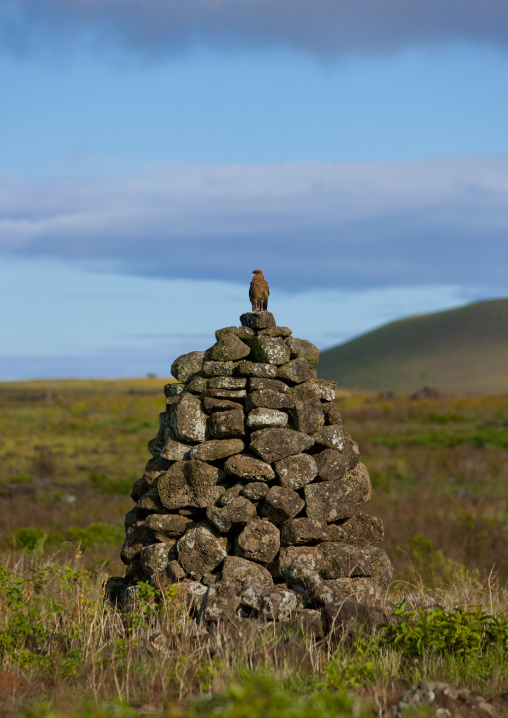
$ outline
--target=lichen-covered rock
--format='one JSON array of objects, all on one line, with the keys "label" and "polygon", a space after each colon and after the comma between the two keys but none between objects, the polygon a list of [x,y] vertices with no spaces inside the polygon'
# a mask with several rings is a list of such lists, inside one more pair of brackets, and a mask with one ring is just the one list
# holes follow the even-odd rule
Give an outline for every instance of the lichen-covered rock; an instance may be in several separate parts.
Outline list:
[{"label": "lichen-covered rock", "polygon": [[232,502],[236,498],[241,494],[244,487],[243,483],[237,483],[227,489],[219,498],[216,502],[218,506],[226,506]]},{"label": "lichen-covered rock", "polygon": [[122,547],[120,555],[122,562],[127,565],[135,559],[140,556],[142,549],[147,545],[153,543],[153,533],[143,525],[143,521],[130,526],[126,531],[126,538]]},{"label": "lichen-covered rock", "polygon": [[170,538],[178,538],[185,533],[187,529],[193,522],[189,517],[185,517],[178,514],[152,514],[146,518],[143,525],[147,528],[154,532],[156,539],[164,541]]},{"label": "lichen-covered rock", "polygon": [[193,448],[190,453],[190,458],[202,461],[214,461],[237,454],[243,451],[245,447],[244,443],[241,439],[235,438],[233,439],[215,439],[204,442]]},{"label": "lichen-covered rock", "polygon": [[250,430],[256,430],[264,428],[277,427],[285,427],[288,423],[288,416],[285,412],[274,409],[261,407],[250,410],[245,423]]},{"label": "lichen-covered rock", "polygon": [[267,518],[275,524],[280,524],[289,519],[297,515],[303,508],[305,503],[297,493],[290,488],[279,486],[272,486],[267,493],[260,512],[262,517]]},{"label": "lichen-covered rock", "polygon": [[213,377],[207,380],[207,387],[205,388],[216,389],[240,390],[246,388],[247,378],[242,377],[219,376],[221,377]]},{"label": "lichen-covered rock", "polygon": [[326,481],[318,483],[308,484],[303,488],[306,505],[306,513],[309,518],[316,518],[330,522],[349,517],[359,513],[363,504],[371,498],[371,482],[366,467],[360,463],[357,467],[347,472],[343,479],[339,481]]},{"label": "lichen-covered rock", "polygon": [[236,581],[229,580],[227,581],[219,581],[208,588],[204,602],[202,614],[204,621],[209,622],[216,622],[223,618],[231,619],[237,616],[240,608],[239,595],[243,587],[243,583]]},{"label": "lichen-covered rock", "polygon": [[327,525],[325,521],[306,517],[292,518],[284,522],[281,527],[281,546],[302,545],[307,545],[319,543],[326,541],[328,536]]},{"label": "lichen-covered rock", "polygon": [[247,401],[246,407],[248,410],[260,407],[274,409],[286,409],[294,406],[294,401],[289,393],[279,392],[268,389],[262,389],[264,390],[255,391],[250,394]]},{"label": "lichen-covered rock", "polygon": [[242,389],[238,390],[218,389],[207,389],[203,392],[205,398],[208,397],[222,399],[226,399],[232,401],[236,401],[243,404],[247,396],[247,391]]},{"label": "lichen-covered rock", "polygon": [[257,336],[250,341],[250,347],[253,357],[256,362],[272,364],[278,366],[285,364],[290,360],[290,350],[282,338],[278,337],[261,336]]},{"label": "lichen-covered rock", "polygon": [[315,462],[317,466],[318,474],[320,478],[326,481],[331,481],[338,480],[344,477],[348,470],[349,466],[349,460],[347,455],[333,449],[327,449],[314,455]]},{"label": "lichen-covered rock", "polygon": [[291,359],[302,358],[306,360],[311,367],[316,366],[319,362],[319,351],[316,346],[307,340],[291,337],[286,340],[286,344],[291,352],[290,357]]},{"label": "lichen-covered rock", "polygon": [[240,405],[236,400],[234,401],[227,399],[211,397],[204,397],[203,402],[204,409],[209,413],[217,411],[233,410],[238,408]]},{"label": "lichen-covered rock", "polygon": [[147,484],[151,486],[158,477],[168,469],[171,465],[169,461],[161,457],[157,457],[151,459],[147,462],[143,476]]},{"label": "lichen-covered rock", "polygon": [[333,401],[331,402],[323,403],[322,407],[325,418],[325,425],[342,424],[342,419],[341,415],[335,405]]},{"label": "lichen-covered rock", "polygon": [[235,374],[241,376],[246,377],[269,378],[277,378],[277,368],[275,365],[264,363],[257,363],[250,361],[241,361],[236,364],[235,369]]},{"label": "lichen-covered rock", "polygon": [[216,467],[198,460],[187,460],[174,463],[169,470],[158,479],[158,489],[160,500],[167,509],[178,509],[186,507],[204,508],[213,504],[223,490],[216,485],[223,473]]},{"label": "lichen-covered rock", "polygon": [[278,367],[277,372],[278,377],[296,384],[302,383],[314,377],[314,373],[313,370],[305,359],[301,358],[296,358]]},{"label": "lichen-covered rock", "polygon": [[273,585],[273,580],[271,575],[268,570],[258,563],[236,556],[227,556],[224,561],[222,572],[222,581],[237,581],[242,582],[251,581],[263,585]]},{"label": "lichen-covered rock", "polygon": [[249,391],[251,392],[263,390],[270,390],[281,393],[289,393],[289,387],[282,380],[260,377],[251,377],[249,380]]},{"label": "lichen-covered rock", "polygon": [[288,456],[300,453],[313,446],[314,441],[308,436],[302,433],[290,429],[280,428],[271,428],[253,432],[251,436],[250,448],[265,461],[270,463],[284,458]]},{"label": "lichen-covered rock", "polygon": [[280,535],[279,531],[275,525],[267,520],[259,519],[253,519],[247,523],[241,533],[237,536],[235,544],[235,553],[239,556],[258,563],[269,563],[275,558],[280,547]]},{"label": "lichen-covered rock", "polygon": [[417,711],[425,707],[429,709],[425,714],[453,718],[495,718],[497,713],[493,705],[479,694],[467,688],[455,686],[441,682],[425,680],[410,688],[401,695],[397,703],[390,711],[390,718],[400,718],[410,714],[410,710]]},{"label": "lichen-covered rock", "polygon": [[203,361],[202,372],[204,376],[210,378],[210,377],[229,376],[233,375],[234,364],[233,362],[213,361]]},{"label": "lichen-covered rock", "polygon": [[288,566],[298,563],[313,571],[320,573],[324,567],[324,558],[319,546],[289,546],[280,549],[279,560],[279,568],[283,576]]},{"label": "lichen-covered rock", "polygon": [[268,492],[269,488],[267,484],[263,482],[250,482],[242,488],[240,493],[244,496],[251,501],[258,501],[264,498]]},{"label": "lichen-covered rock", "polygon": [[340,451],[346,450],[350,438],[341,423],[336,425],[324,426],[311,434],[316,444]]},{"label": "lichen-covered rock", "polygon": [[281,337],[290,337],[292,334],[292,330],[287,327],[282,327],[276,326],[263,329],[257,332],[258,336]]},{"label": "lichen-covered rock", "polygon": [[204,360],[205,353],[201,351],[195,351],[183,355],[177,358],[173,363],[171,367],[171,374],[180,382],[186,383],[194,374],[201,372]]},{"label": "lichen-covered rock", "polygon": [[165,385],[164,390],[165,396],[169,398],[170,397],[175,397],[182,393],[185,387],[185,384],[172,381]]},{"label": "lichen-covered rock", "polygon": [[184,391],[200,395],[204,390],[207,386],[207,382],[208,380],[204,377],[199,375],[195,375],[186,386]]},{"label": "lichen-covered rock", "polygon": [[245,524],[256,516],[256,508],[254,504],[246,498],[242,496],[238,496],[221,508],[211,507],[207,507],[207,518],[220,532],[225,533],[230,531],[232,526],[236,524]]},{"label": "lichen-covered rock", "polygon": [[271,312],[265,310],[263,311],[254,311],[245,313],[241,315],[240,320],[241,324],[254,330],[255,331],[261,330],[270,327],[275,327],[276,325],[275,318]]},{"label": "lichen-covered rock", "polygon": [[215,345],[211,349],[209,353],[209,359],[213,361],[219,361],[223,362],[234,361],[245,358],[250,354],[250,347],[242,341],[239,337],[231,333],[227,333],[219,339]]},{"label": "lichen-covered rock", "polygon": [[239,453],[227,459],[224,466],[226,473],[232,476],[249,481],[257,480],[260,481],[269,481],[275,478],[275,473],[269,464],[249,455]]},{"label": "lichen-covered rock", "polygon": [[173,408],[171,414],[170,425],[174,433],[175,438],[183,442],[201,442],[207,439],[207,416],[202,407],[200,398],[190,393],[183,393],[180,397],[179,402]]},{"label": "lichen-covered rock", "polygon": [[297,430],[306,434],[311,434],[324,426],[324,414],[322,408],[321,403],[317,398],[304,401],[299,401],[295,402],[294,407],[290,409],[289,413],[293,427]]},{"label": "lichen-covered rock", "polygon": [[378,586],[387,587],[391,581],[392,575],[392,568],[385,551],[378,547],[368,547],[353,546],[337,542],[324,542],[318,546],[325,560],[319,574],[325,579],[332,579],[347,578],[352,576],[374,578]]},{"label": "lichen-covered rock", "polygon": [[162,513],[164,509],[159,497],[157,486],[153,486],[137,501],[137,507],[150,513]]},{"label": "lichen-covered rock", "polygon": [[217,341],[228,334],[232,334],[240,338],[240,339],[249,340],[256,334],[251,328],[243,326],[231,326],[216,330],[215,335]]},{"label": "lichen-covered rock", "polygon": [[168,578],[170,583],[177,583],[185,579],[186,573],[177,560],[173,560],[168,563],[166,571]]},{"label": "lichen-covered rock", "polygon": [[373,544],[380,543],[384,537],[383,523],[381,519],[361,512],[357,515],[335,524],[328,525],[328,540],[333,541],[338,541],[361,545],[364,544]]},{"label": "lichen-covered rock", "polygon": [[227,539],[219,534],[211,525],[204,523],[190,530],[177,542],[178,560],[183,569],[195,580],[200,580],[204,574],[211,572],[223,561],[227,554],[226,548],[227,544]]},{"label": "lichen-covered rock", "polygon": [[190,444],[178,441],[169,437],[160,453],[160,457],[168,461],[177,461],[189,458],[193,444]]},{"label": "lichen-covered rock", "polygon": [[308,454],[300,453],[285,458],[275,462],[275,471],[282,486],[287,487],[296,491],[312,481],[318,475],[318,469],[314,457]]},{"label": "lichen-covered rock", "polygon": [[210,417],[209,424],[210,435],[216,439],[241,437],[245,435],[244,415],[242,409],[234,409],[236,410],[214,412]]},{"label": "lichen-covered rock", "polygon": [[141,563],[144,570],[148,575],[157,574],[163,574],[168,567],[168,563],[176,558],[176,540],[172,539],[165,542],[152,544],[144,547],[141,552]]},{"label": "lichen-covered rock", "polygon": [[293,563],[285,564],[282,570],[282,575],[288,587],[301,596],[304,605],[326,605],[332,603],[336,598],[333,588],[329,586],[327,582],[322,579],[317,571],[307,566],[301,561],[297,561]]}]

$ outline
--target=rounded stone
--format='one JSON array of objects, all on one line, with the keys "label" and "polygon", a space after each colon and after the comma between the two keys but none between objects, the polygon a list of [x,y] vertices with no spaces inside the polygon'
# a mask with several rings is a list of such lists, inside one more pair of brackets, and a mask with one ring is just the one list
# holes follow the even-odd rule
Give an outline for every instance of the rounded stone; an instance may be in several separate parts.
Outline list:
[{"label": "rounded stone", "polygon": [[259,563],[268,563],[272,561],[278,553],[280,546],[280,535],[279,531],[275,525],[269,521],[261,519],[254,519],[247,523],[245,527],[236,539],[236,554],[243,558]]}]

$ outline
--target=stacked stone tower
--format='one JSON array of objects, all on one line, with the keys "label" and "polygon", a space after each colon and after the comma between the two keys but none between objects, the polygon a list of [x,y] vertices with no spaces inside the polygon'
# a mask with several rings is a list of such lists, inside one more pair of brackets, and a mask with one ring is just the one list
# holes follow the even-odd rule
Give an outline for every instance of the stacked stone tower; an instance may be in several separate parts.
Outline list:
[{"label": "stacked stone tower", "polygon": [[382,521],[361,511],[371,496],[371,481],[356,444],[347,433],[335,405],[335,382],[317,379],[318,349],[306,340],[293,338],[290,328],[277,326],[270,311],[244,313],[240,325],[216,330],[216,344],[205,352],[192,352],[178,358],[171,367],[177,382],[166,385],[167,408],[160,416],[160,431],[148,445],[153,457],[147,464],[143,477],[136,482],[131,496],[137,505],[126,515],[126,538],[121,555],[127,567],[126,576],[114,584],[127,598],[139,581],[148,581],[163,590],[169,583],[178,583],[194,601],[200,616],[209,621],[236,616],[284,620],[302,607],[315,608],[349,597],[371,602],[382,597],[393,575],[387,555],[378,545],[383,539]]}]

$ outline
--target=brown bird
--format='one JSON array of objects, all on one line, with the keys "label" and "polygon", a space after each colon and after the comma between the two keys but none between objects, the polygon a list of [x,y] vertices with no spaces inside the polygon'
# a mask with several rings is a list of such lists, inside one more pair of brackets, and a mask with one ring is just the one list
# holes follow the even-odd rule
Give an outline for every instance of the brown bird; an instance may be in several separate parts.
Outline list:
[{"label": "brown bird", "polygon": [[269,291],[268,284],[263,275],[263,270],[255,269],[252,274],[252,280],[250,285],[249,296],[252,306],[252,311],[260,311],[267,310]]}]

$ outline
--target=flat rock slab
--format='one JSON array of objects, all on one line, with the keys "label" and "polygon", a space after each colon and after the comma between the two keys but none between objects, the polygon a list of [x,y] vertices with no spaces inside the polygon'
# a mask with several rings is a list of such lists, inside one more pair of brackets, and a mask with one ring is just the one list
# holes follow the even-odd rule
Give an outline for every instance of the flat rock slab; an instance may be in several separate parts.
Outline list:
[{"label": "flat rock slab", "polygon": [[193,522],[189,517],[185,517],[178,514],[152,514],[145,519],[144,524],[147,528],[155,532],[156,537],[163,536],[167,538],[178,538],[185,533],[187,529]]},{"label": "flat rock slab", "polygon": [[392,577],[392,568],[385,551],[378,547],[362,547],[336,542],[324,542],[318,546],[324,558],[320,574],[325,579],[339,579],[353,577],[361,577],[372,578],[379,587],[385,588],[390,584]]},{"label": "flat rock slab", "polygon": [[197,459],[203,461],[214,461],[234,455],[239,454],[243,451],[245,447],[244,443],[241,439],[235,438],[233,439],[217,439],[204,442],[193,448],[190,454],[192,459]]},{"label": "flat rock slab", "polygon": [[282,327],[276,326],[260,330],[257,332],[259,336],[280,337],[290,337],[292,334],[292,330],[287,327]]},{"label": "flat rock slab", "polygon": [[206,377],[230,376],[233,374],[234,362],[212,361],[204,361],[202,368],[203,375]]},{"label": "flat rock slab", "polygon": [[248,340],[254,336],[255,332],[251,328],[243,326],[232,326],[220,329],[215,331],[216,340],[218,341],[224,336],[228,334],[232,334],[242,339]]},{"label": "flat rock slab", "polygon": [[257,363],[245,360],[238,362],[235,366],[235,374],[241,376],[248,377],[277,378],[277,368],[275,365],[264,363]]},{"label": "flat rock slab", "polygon": [[300,453],[285,458],[275,462],[275,471],[281,485],[296,491],[312,481],[318,475],[318,467],[313,456],[304,453]]},{"label": "flat rock slab", "polygon": [[269,464],[250,455],[238,453],[238,454],[229,458],[225,463],[224,468],[227,474],[249,481],[269,481],[275,478],[275,473]]},{"label": "flat rock slab", "polygon": [[249,390],[250,392],[268,389],[273,391],[285,393],[289,393],[289,389],[287,385],[282,381],[277,379],[273,379],[262,377],[251,377],[249,380]]},{"label": "flat rock slab", "polygon": [[275,327],[276,325],[275,319],[272,313],[267,311],[255,311],[245,313],[240,316],[240,321],[242,326],[248,327],[256,331],[271,327]]},{"label": "flat rock slab", "polygon": [[363,504],[371,498],[371,484],[367,469],[361,462],[357,467],[348,471],[341,481],[327,481],[318,483],[308,484],[304,487],[304,491],[306,506],[306,513],[309,518],[315,518],[331,522],[343,518],[347,518],[359,513]]},{"label": "flat rock slab", "polygon": [[254,519],[248,522],[243,530],[236,538],[235,553],[239,556],[258,563],[268,563],[272,561],[278,553],[280,546],[280,535],[279,531],[275,525],[267,520],[259,519]]},{"label": "flat rock slab", "polygon": [[242,390],[246,388],[247,379],[243,377],[220,376],[218,377],[213,377],[206,380],[207,384],[206,388],[215,389]]},{"label": "flat rock slab", "polygon": [[314,371],[305,359],[301,358],[296,358],[277,368],[277,374],[278,377],[296,384],[302,383],[314,377]]},{"label": "flat rock slab", "polygon": [[383,521],[380,519],[362,512],[357,515],[342,521],[336,524],[329,524],[328,529],[328,540],[333,541],[339,541],[359,545],[380,543],[384,537]]},{"label": "flat rock slab", "polygon": [[205,356],[205,352],[199,351],[195,351],[180,356],[174,361],[171,367],[171,374],[180,382],[186,382],[195,374],[201,371]]},{"label": "flat rock slab", "polygon": [[304,451],[310,448],[314,443],[313,439],[302,433],[290,429],[280,428],[272,428],[254,432],[251,436],[250,448],[265,461],[270,463]]},{"label": "flat rock slab", "polygon": [[264,428],[278,427],[281,428],[286,427],[288,423],[288,416],[285,412],[274,409],[260,407],[251,410],[246,419],[246,426],[251,430],[256,430]]},{"label": "flat rock slab", "polygon": [[250,409],[260,407],[275,409],[287,409],[294,406],[294,401],[292,397],[289,393],[275,391],[270,389],[262,389],[251,392],[249,395],[247,403],[247,408]]},{"label": "flat rock slab", "polygon": [[203,402],[204,409],[209,413],[216,411],[229,410],[237,409],[241,405],[237,402],[222,398],[210,397],[204,397]]},{"label": "flat rock slab", "polygon": [[292,518],[284,522],[281,527],[281,546],[290,546],[307,545],[319,543],[326,541],[328,536],[327,525],[325,521],[316,519],[311,519],[303,516],[299,518]]}]

